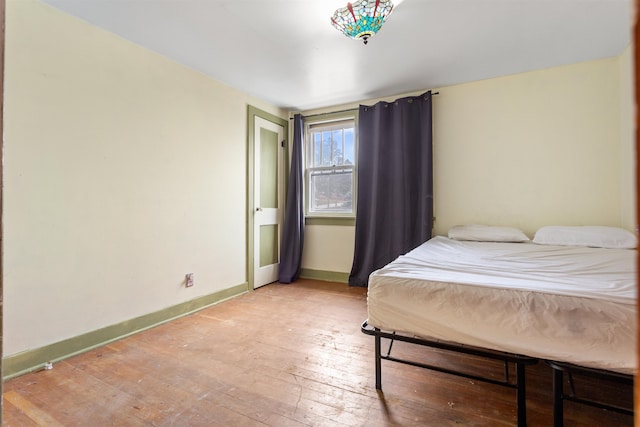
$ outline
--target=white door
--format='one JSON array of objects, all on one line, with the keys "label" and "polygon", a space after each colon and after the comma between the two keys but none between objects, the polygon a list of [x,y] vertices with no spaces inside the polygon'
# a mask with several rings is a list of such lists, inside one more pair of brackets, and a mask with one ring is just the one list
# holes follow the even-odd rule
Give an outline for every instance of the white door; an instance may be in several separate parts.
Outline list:
[{"label": "white door", "polygon": [[282,146],[284,139],[284,128],[280,125],[254,115],[254,209],[254,249],[254,288],[277,281],[280,250],[280,240],[284,201],[283,188],[284,173],[283,164],[284,150]]}]

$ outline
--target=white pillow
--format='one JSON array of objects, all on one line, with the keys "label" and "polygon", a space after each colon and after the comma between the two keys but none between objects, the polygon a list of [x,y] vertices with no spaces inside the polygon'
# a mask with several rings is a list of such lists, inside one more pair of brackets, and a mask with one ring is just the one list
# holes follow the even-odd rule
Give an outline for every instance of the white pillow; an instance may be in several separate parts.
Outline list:
[{"label": "white pillow", "polygon": [[448,237],[457,240],[488,242],[525,242],[531,240],[522,231],[516,228],[498,226],[476,225],[457,225],[448,230]]},{"label": "white pillow", "polygon": [[600,226],[546,226],[539,229],[535,234],[533,242],[538,244],[551,245],[571,246],[596,247],[618,249],[631,249],[637,247],[637,236],[623,228]]}]

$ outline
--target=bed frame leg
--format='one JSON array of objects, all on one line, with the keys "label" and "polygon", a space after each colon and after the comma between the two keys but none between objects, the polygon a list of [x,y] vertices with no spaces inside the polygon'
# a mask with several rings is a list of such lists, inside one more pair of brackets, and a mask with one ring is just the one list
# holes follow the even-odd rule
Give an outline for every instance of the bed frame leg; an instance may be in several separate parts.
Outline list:
[{"label": "bed frame leg", "polygon": [[[376,387],[377,390],[381,390],[381,338],[379,335],[375,335],[375,365]],[[377,328],[374,330],[379,331]]]},{"label": "bed frame leg", "polygon": [[563,371],[554,367],[553,372],[553,385],[552,383],[553,391],[553,423],[554,427],[563,427]]},{"label": "bed frame leg", "polygon": [[518,427],[526,427],[527,423],[526,418],[526,392],[525,369],[525,365],[521,363],[516,363],[516,382],[517,380],[516,389],[517,411],[517,423]]}]

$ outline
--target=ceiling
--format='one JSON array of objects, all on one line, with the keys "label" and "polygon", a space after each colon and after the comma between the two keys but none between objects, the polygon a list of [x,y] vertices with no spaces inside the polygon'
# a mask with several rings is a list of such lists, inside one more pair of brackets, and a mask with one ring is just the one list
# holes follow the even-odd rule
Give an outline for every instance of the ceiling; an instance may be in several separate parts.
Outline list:
[{"label": "ceiling", "polygon": [[631,0],[405,0],[398,2],[381,31],[365,45],[360,41],[349,39],[332,27],[330,18],[334,10],[346,6],[346,0],[43,0],[48,4],[212,77],[230,86],[287,110],[306,110],[427,89],[619,55],[629,45],[631,33]]}]

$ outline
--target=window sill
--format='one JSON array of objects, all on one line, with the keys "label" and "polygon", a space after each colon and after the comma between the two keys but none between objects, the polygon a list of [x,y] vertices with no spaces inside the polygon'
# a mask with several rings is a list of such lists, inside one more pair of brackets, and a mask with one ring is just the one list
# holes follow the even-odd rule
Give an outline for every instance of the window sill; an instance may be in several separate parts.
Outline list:
[{"label": "window sill", "polygon": [[326,217],[312,216],[314,217],[306,216],[305,219],[305,225],[320,225],[343,226],[355,226],[355,217]]}]

